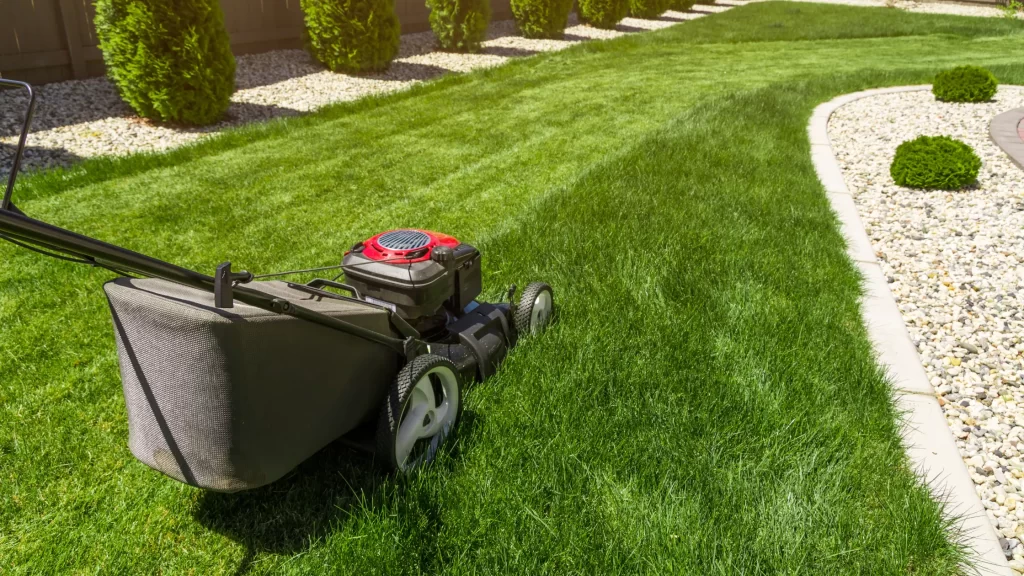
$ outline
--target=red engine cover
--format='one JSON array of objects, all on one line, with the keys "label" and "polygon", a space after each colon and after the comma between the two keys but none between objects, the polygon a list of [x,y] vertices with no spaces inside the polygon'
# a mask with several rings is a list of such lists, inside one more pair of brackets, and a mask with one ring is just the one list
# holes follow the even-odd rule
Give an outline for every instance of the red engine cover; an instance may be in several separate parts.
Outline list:
[{"label": "red engine cover", "polygon": [[407,229],[399,229],[382,233],[362,242],[362,254],[369,259],[395,264],[407,264],[429,260],[432,250],[439,246],[446,246],[453,249],[461,243],[456,238],[443,234],[427,230]]}]

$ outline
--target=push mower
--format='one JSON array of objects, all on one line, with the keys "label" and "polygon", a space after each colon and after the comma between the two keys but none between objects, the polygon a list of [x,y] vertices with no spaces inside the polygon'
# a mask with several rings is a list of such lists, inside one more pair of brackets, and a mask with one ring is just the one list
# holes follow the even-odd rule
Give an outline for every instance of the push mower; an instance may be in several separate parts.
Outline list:
[{"label": "push mower", "polygon": [[[222,263],[211,276],[26,217],[11,201],[36,100],[29,84],[0,79],[0,86],[27,89],[29,105],[0,211],[0,238],[48,256],[107,269],[119,276],[104,285],[112,317],[129,425],[129,446],[134,456],[149,466],[187,484],[216,491],[235,491],[258,487],[277,480],[327,444],[360,430],[375,430],[373,441],[363,443],[386,468],[405,473],[432,461],[460,421],[465,383],[488,378],[522,335],[543,331],[553,316],[553,290],[546,283],[529,283],[516,302],[514,285],[508,289],[508,303],[481,303],[481,252],[445,234],[413,229],[392,230],[353,245],[337,266],[261,275],[232,270],[230,261]],[[338,277],[304,284],[268,279],[340,268]]]}]

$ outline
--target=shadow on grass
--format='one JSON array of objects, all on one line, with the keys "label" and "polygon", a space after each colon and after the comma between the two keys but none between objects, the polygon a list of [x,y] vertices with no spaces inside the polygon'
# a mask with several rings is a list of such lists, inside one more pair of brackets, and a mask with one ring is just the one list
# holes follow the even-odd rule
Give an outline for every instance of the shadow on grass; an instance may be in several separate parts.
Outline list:
[{"label": "shadow on grass", "polygon": [[[440,525],[440,515],[434,503],[421,501],[406,503],[405,483],[402,478],[386,472],[374,462],[373,454],[352,447],[352,443],[340,440],[329,445],[304,462],[283,478],[267,486],[237,493],[203,492],[191,514],[199,524],[244,546],[247,551],[233,574],[239,575],[248,574],[260,553],[292,555],[309,549],[311,543],[323,540],[357,514],[372,513],[396,504],[399,510],[410,507]],[[456,437],[471,435],[482,419],[471,410],[463,413]],[[456,465],[460,458],[460,442],[448,442],[449,449],[445,457],[433,465],[444,468]],[[354,443],[366,443],[367,439],[361,438]]]}]

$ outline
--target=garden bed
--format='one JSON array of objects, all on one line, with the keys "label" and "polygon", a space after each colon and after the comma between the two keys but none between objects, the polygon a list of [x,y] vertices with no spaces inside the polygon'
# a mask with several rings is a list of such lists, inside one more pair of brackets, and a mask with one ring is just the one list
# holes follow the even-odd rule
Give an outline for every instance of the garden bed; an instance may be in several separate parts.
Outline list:
[{"label": "garden bed", "polygon": [[[1021,502],[1024,441],[1024,339],[1024,174],[989,137],[989,122],[999,113],[1024,105],[1024,87],[1002,86],[993,102],[976,104],[939,103],[928,90],[869,96],[838,108],[829,121],[829,136],[846,181],[933,387],[937,392],[951,430],[990,517],[1013,556],[1012,567],[1024,572],[1024,506]],[[895,186],[888,171],[897,145],[921,135],[946,135],[968,143],[984,161],[976,187],[954,192],[916,190]]]},{"label": "garden bed", "polygon": [[[302,50],[281,50],[237,57],[236,90],[225,119],[211,126],[185,128],[158,124],[141,119],[121,100],[114,85],[105,78],[67,81],[37,87],[37,110],[23,165],[26,170],[67,166],[84,158],[166,150],[195,141],[234,126],[305,113],[333,103],[401,90],[438,76],[500,65],[514,58],[563,49],[583,42],[614,38],[638,32],[659,29],[706,16],[711,12],[666,12],[658,19],[626,18],[612,31],[579,24],[573,14],[563,40],[527,39],[518,34],[514,20],[492,22],[482,52],[474,54],[438,51],[432,31],[403,35],[398,56],[384,74],[352,75],[329,72]],[[0,101],[0,176],[6,175],[21,126],[26,98],[8,91]],[[731,6],[697,7],[724,11]]]}]

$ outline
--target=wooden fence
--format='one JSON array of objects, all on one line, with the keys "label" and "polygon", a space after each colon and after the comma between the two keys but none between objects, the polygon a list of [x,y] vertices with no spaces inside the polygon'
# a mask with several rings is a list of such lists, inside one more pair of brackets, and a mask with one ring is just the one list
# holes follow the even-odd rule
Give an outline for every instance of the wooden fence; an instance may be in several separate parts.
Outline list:
[{"label": "wooden fence", "polygon": [[[43,83],[102,75],[104,68],[93,21],[95,12],[92,0],[0,0],[0,77]],[[220,0],[233,50],[237,55],[278,49],[301,47],[302,15],[298,0]],[[397,15],[402,24],[403,33],[416,32],[429,29],[427,8],[423,0],[395,0]],[[494,20],[511,17],[509,0],[491,0]]]}]

